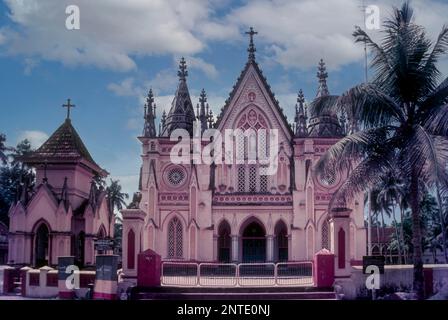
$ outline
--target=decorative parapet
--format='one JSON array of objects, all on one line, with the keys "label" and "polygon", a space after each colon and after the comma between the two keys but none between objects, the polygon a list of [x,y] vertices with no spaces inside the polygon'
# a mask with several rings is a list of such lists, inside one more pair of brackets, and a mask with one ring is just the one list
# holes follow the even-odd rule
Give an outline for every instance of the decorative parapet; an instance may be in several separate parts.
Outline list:
[{"label": "decorative parapet", "polygon": [[236,195],[218,195],[213,195],[213,205],[259,205],[288,206],[292,206],[293,200],[291,195],[258,195],[254,194]]}]

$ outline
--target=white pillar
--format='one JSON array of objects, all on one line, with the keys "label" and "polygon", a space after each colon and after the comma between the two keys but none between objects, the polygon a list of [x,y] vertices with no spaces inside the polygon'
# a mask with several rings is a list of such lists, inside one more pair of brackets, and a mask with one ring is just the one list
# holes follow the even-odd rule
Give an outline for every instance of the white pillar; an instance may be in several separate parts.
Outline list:
[{"label": "white pillar", "polygon": [[335,255],[335,277],[345,277],[350,276],[351,272],[350,261],[350,233],[349,222],[351,210],[347,209],[345,210],[340,210],[332,213],[330,220],[330,225],[332,241],[331,247],[332,251]]},{"label": "white pillar", "polygon": [[218,260],[218,237],[215,233],[213,236],[213,258],[214,262],[217,262]]},{"label": "white pillar", "polygon": [[239,239],[238,235],[232,235],[232,261],[234,262],[238,262],[239,258],[239,254],[238,250],[239,244]]},{"label": "white pillar", "polygon": [[274,259],[274,236],[272,235],[267,235],[266,238],[266,258],[267,262],[272,262]]}]

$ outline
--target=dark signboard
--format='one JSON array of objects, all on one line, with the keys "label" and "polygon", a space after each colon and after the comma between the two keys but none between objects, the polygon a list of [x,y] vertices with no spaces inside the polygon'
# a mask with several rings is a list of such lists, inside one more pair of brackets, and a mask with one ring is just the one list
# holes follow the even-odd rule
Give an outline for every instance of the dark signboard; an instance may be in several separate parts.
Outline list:
[{"label": "dark signboard", "polygon": [[67,267],[75,264],[75,260],[73,256],[64,256],[66,257],[61,256],[59,257],[58,258],[58,279],[61,280],[65,280],[71,275],[73,271],[71,271],[68,273],[66,273]]},{"label": "dark signboard", "polygon": [[366,273],[366,268],[371,265],[377,266],[379,268],[380,274],[384,274],[385,257],[383,256],[363,256],[363,273]]},{"label": "dark signboard", "polygon": [[96,279],[99,280],[105,280],[114,281],[118,279],[117,273],[118,265],[118,256],[116,255],[97,255],[96,258]]},{"label": "dark signboard", "polygon": [[114,246],[114,240],[110,239],[97,239],[99,240],[95,240],[94,244],[95,248],[95,250],[100,251],[102,251],[113,250]]}]

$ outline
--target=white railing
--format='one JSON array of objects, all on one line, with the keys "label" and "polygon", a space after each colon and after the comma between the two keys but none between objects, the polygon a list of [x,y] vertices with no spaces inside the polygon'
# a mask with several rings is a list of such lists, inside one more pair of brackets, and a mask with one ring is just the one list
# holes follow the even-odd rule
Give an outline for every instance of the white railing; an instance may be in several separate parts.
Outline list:
[{"label": "white railing", "polygon": [[172,286],[197,286],[199,282],[198,280],[199,276],[199,264],[192,262],[163,262],[161,272],[162,270],[162,284]]},{"label": "white railing", "polygon": [[313,286],[313,262],[292,262],[270,263],[212,263],[178,262],[166,261],[162,263],[162,285],[169,286],[178,286],[193,287],[197,286],[212,287],[234,287],[238,286],[245,287],[291,286]]}]

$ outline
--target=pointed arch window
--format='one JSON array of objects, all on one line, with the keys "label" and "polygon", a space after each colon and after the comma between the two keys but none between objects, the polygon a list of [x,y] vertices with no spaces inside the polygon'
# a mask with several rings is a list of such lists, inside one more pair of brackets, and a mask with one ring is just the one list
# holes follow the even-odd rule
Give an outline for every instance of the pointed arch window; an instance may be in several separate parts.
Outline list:
[{"label": "pointed arch window", "polygon": [[322,233],[321,237],[322,241],[322,249],[326,249],[330,250],[330,233],[329,222],[327,218],[323,223],[322,226]]},{"label": "pointed arch window", "polygon": [[181,259],[183,255],[183,242],[182,225],[180,221],[176,216],[169,222],[168,229],[168,258],[173,259]]}]

